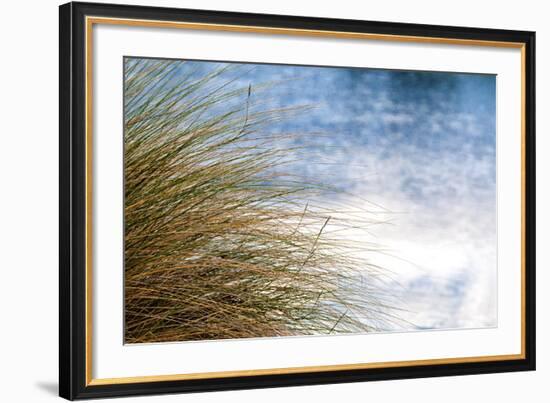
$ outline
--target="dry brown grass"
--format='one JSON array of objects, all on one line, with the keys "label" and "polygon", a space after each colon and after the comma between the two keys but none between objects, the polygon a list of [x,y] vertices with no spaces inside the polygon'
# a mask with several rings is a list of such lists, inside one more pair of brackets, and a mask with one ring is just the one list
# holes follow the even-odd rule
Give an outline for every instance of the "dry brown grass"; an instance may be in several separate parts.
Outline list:
[{"label": "dry brown grass", "polygon": [[294,151],[287,147],[274,147],[278,138],[261,133],[274,120],[293,115],[297,110],[263,110],[253,107],[255,88],[235,88],[229,84],[216,87],[227,72],[222,68],[200,78],[182,73],[185,61],[125,59],[125,342],[130,343],[304,335],[371,331],[390,317],[388,309],[365,282],[365,274],[376,270],[354,254],[357,246],[329,234],[325,229],[358,225],[340,218],[332,210],[308,206],[323,184],[303,183],[283,171]]}]

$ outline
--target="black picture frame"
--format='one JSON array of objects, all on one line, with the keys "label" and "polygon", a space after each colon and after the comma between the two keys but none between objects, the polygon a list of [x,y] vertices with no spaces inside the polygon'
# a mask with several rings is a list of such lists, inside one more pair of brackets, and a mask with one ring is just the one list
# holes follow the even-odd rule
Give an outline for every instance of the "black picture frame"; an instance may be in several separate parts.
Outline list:
[{"label": "black picture frame", "polygon": [[[59,13],[59,93],[60,97],[59,112],[60,134],[59,147],[59,381],[59,395],[67,399],[78,399],[138,395],[227,390],[413,378],[535,370],[535,36],[534,32],[365,21],[255,14],[73,2],[60,6]],[[86,16],[231,25],[346,32],[415,37],[483,41],[511,42],[524,44],[525,91],[524,104],[525,160],[524,205],[525,222],[524,233],[525,246],[524,255],[524,357],[519,359],[394,367],[228,377],[208,379],[162,381],[95,385],[86,380],[86,243],[85,238],[86,166],[85,31]]]}]

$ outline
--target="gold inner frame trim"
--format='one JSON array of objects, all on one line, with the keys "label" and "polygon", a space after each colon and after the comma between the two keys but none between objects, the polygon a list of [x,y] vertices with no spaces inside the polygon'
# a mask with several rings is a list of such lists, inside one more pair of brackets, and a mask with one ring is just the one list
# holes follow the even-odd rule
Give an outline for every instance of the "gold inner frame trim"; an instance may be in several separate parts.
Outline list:
[{"label": "gold inner frame trim", "polygon": [[[85,133],[86,155],[86,218],[85,227],[86,272],[85,343],[85,382],[86,386],[206,379],[284,374],[292,374],[382,368],[394,368],[427,365],[488,362],[526,359],[525,333],[526,324],[525,319],[526,300],[525,289],[525,241],[526,231],[525,208],[526,150],[525,146],[526,128],[525,108],[526,98],[526,73],[525,68],[526,58],[525,43],[415,36],[299,29],[279,28],[255,26],[130,19],[86,16],[85,30],[86,58],[85,63],[86,69],[85,74],[86,80],[85,91],[86,101]],[[266,34],[307,36],[314,37],[373,40],[436,44],[509,48],[521,49],[521,276],[521,353],[517,354],[400,361],[281,368],[161,375],[109,378],[93,378],[93,314],[92,309],[93,305],[92,244],[93,234],[92,230],[93,162],[93,108],[93,24],[99,24],[163,28]]]},{"label": "gold inner frame trim", "polygon": [[[282,368],[232,371],[181,374],[153,376],[140,376],[130,377],[93,379],[88,385],[98,385],[121,384],[148,382],[186,380],[194,380],[218,378],[225,378],[237,376],[255,376],[268,375],[291,374],[318,372],[339,371],[359,369],[394,368],[405,367],[416,365],[428,365],[458,363],[471,363],[484,362],[488,361],[486,357],[480,356],[478,357],[468,357],[453,359],[433,359],[409,361],[378,362],[368,363],[315,366]],[[491,357],[491,361],[498,361],[519,359],[519,355],[500,355]]]}]

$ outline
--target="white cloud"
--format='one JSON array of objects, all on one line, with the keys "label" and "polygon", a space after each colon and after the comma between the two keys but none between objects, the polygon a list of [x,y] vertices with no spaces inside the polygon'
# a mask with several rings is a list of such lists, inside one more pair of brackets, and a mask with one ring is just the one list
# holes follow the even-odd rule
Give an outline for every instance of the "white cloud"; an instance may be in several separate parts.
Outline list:
[{"label": "white cloud", "polygon": [[[475,159],[466,151],[456,154],[444,154],[436,155],[419,151],[410,152],[395,150],[389,158],[371,150],[368,154],[358,154],[348,157],[349,166],[367,166],[375,168],[372,172],[365,172],[365,180],[353,190],[358,197],[348,197],[340,201],[345,204],[356,205],[376,211],[371,216],[382,221],[389,220],[390,224],[383,224],[367,231],[352,230],[345,236],[364,242],[375,242],[386,249],[383,253],[365,252],[365,259],[388,270],[399,285],[392,283],[389,291],[395,295],[397,305],[405,310],[398,314],[411,324],[404,323],[403,328],[435,328],[439,329],[488,327],[497,325],[496,298],[496,236],[494,186],[490,181],[484,186],[474,186],[478,176],[486,179],[494,169],[487,159]],[[411,191],[410,186],[403,183],[403,178],[412,178],[418,182],[418,189]],[[370,200],[386,208],[388,212],[361,200]]]}]

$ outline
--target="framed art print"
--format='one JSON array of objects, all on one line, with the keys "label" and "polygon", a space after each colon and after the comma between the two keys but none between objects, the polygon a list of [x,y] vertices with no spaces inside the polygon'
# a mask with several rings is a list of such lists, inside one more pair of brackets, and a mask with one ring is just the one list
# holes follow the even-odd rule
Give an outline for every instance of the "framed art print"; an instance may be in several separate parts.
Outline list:
[{"label": "framed art print", "polygon": [[535,369],[535,34],[531,32],[82,3],[69,3],[60,7],[60,396],[70,399],[284,386],[528,370]]}]

